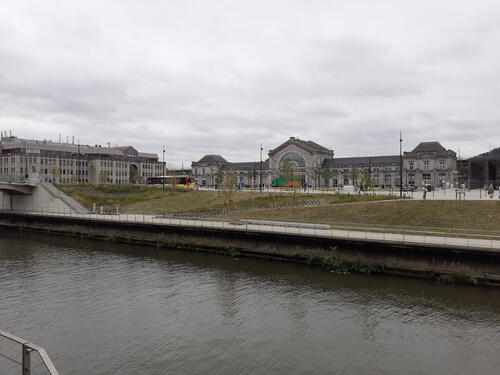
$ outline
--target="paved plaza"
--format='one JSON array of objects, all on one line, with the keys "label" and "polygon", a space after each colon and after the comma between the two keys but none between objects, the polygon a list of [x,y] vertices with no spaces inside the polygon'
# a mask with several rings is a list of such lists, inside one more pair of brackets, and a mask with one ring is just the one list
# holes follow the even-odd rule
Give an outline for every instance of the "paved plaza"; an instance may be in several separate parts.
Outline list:
[{"label": "paved plaza", "polygon": [[[454,189],[437,189],[434,191],[426,193],[426,200],[465,200],[500,201],[500,194],[499,190],[495,190],[493,197],[491,199],[484,189],[480,189],[466,190],[464,194]],[[357,195],[358,191],[351,187],[346,187],[340,190],[307,189],[307,192],[299,188],[296,189],[296,193],[307,194],[335,194],[340,193],[344,194]],[[378,190],[366,192],[369,195],[385,195],[399,197],[400,193],[398,189],[392,190]],[[423,190],[418,190],[414,192],[403,192],[403,196],[414,199],[421,200],[423,199]],[[276,188],[265,188],[262,192],[271,193],[291,193],[292,191],[288,189]],[[243,192],[258,192],[258,189],[244,189]],[[204,188],[199,190],[216,190],[214,189]],[[361,192],[361,194],[365,194],[365,192]]]}]

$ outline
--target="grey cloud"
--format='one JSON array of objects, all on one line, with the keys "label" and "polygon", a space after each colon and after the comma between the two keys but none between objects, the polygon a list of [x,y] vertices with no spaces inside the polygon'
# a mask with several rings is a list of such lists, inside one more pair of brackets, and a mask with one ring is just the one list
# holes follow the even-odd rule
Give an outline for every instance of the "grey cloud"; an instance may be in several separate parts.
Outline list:
[{"label": "grey cloud", "polygon": [[496,63],[500,54],[492,47],[498,40],[498,26],[491,22],[480,26],[485,17],[480,9],[472,7],[463,16],[472,31],[465,36],[443,10],[436,13],[443,34],[429,34],[428,27],[421,33],[415,30],[427,22],[427,13],[417,11],[410,17],[393,5],[394,17],[403,17],[407,25],[384,33],[384,25],[363,26],[356,5],[345,5],[346,12],[337,13],[335,8],[318,1],[313,7],[289,1],[288,13],[273,4],[255,2],[248,12],[245,5],[162,4],[145,7],[130,2],[115,10],[100,2],[52,8],[49,0],[43,9],[34,5],[28,12],[19,11],[15,2],[10,5],[11,17],[0,16],[0,128],[11,128],[21,136],[45,138],[50,130],[54,140],[60,132],[70,133],[85,143],[132,144],[145,151],[160,152],[162,144],[167,144],[170,160],[196,161],[205,153],[219,153],[232,160],[254,160],[261,141],[267,151],[293,135],[312,140],[334,149],[337,156],[397,153],[399,130],[403,131],[406,146],[425,140],[438,140],[448,147],[481,151],[485,144],[500,143],[500,136],[490,132],[498,127],[500,112],[496,103],[500,89],[500,74]]}]

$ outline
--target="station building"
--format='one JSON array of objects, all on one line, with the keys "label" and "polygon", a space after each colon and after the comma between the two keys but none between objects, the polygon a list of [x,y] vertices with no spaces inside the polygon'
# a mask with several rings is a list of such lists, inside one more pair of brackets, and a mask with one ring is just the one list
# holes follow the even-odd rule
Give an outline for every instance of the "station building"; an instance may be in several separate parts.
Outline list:
[{"label": "station building", "polygon": [[0,178],[23,179],[29,174],[37,174],[49,182],[56,183],[89,183],[93,184],[100,183],[119,184],[138,183],[145,182],[147,177],[161,176],[163,172],[163,163],[159,162],[156,154],[140,152],[131,146],[115,147],[105,147],[56,142],[48,140],[31,140],[18,138],[14,136],[6,136],[2,134],[0,145]]},{"label": "station building", "polygon": [[[354,184],[352,170],[356,169],[360,177],[364,173],[369,173],[375,186],[393,188],[400,186],[400,155],[349,157],[342,158],[334,157],[333,149],[322,146],[314,142],[292,137],[290,139],[268,152],[268,157],[262,164],[262,181],[260,162],[243,162],[239,163],[229,162],[220,155],[206,155],[196,162],[192,162],[192,176],[198,186],[215,187],[217,179],[217,174],[231,171],[236,175],[238,182],[249,187],[258,187],[261,180],[264,186],[271,186],[273,180],[279,176],[284,163],[289,163],[303,182],[315,188],[324,187],[341,187]],[[403,185],[413,185],[418,187],[428,183],[434,186],[455,186],[457,178],[457,163],[455,151],[445,149],[439,142],[422,142],[411,151],[403,152]]]}]

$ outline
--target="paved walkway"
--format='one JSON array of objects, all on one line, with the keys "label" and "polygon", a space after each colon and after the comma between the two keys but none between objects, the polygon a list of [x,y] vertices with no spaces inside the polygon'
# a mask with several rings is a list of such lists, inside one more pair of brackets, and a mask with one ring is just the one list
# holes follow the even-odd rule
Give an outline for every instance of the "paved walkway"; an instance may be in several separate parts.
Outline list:
[{"label": "paved walkway", "polygon": [[[432,192],[427,192],[426,196],[426,200],[459,200],[457,199],[465,200],[500,201],[500,193],[497,189],[494,193],[494,197],[490,198],[484,189],[476,189],[465,192],[465,195],[459,194],[453,189],[438,189]],[[414,192],[403,192],[403,195],[407,197],[419,200],[423,199],[423,190],[418,190]],[[395,198],[399,197],[400,193],[398,189],[393,190],[375,191],[374,194],[379,195],[385,195],[394,196]],[[291,193],[291,190],[283,190],[279,188],[269,188],[262,191],[268,193]],[[326,191],[309,189],[305,194],[336,194],[336,191]],[[341,190],[340,193],[354,195],[359,194],[351,187],[346,187]],[[258,192],[258,189],[244,189],[243,192]],[[299,193],[304,194],[303,190],[297,188],[296,192]],[[199,190],[215,190],[206,188],[202,189]],[[373,194],[371,191],[369,194]]]},{"label": "paved walkway", "polygon": [[[331,227],[325,230],[325,225],[308,224],[275,222],[258,223],[214,221],[199,219],[186,219],[161,217],[156,215],[138,214],[117,214],[113,215],[107,214],[77,214],[72,212],[58,213],[13,211],[25,214],[58,217],[71,217],[94,221],[124,222],[128,223],[149,224],[169,226],[177,226],[222,229],[236,231],[248,231],[265,233],[292,234],[313,237],[331,238],[406,244],[416,244],[426,246],[439,246],[464,249],[479,249],[484,250],[488,249],[493,252],[500,252],[500,236],[491,236],[491,239],[485,239],[486,235],[481,235],[482,239],[476,234],[464,234],[459,237],[450,237],[435,230],[428,234],[419,234],[402,232],[396,233],[383,233],[378,231],[338,229]],[[395,228],[394,232],[399,231]]]}]

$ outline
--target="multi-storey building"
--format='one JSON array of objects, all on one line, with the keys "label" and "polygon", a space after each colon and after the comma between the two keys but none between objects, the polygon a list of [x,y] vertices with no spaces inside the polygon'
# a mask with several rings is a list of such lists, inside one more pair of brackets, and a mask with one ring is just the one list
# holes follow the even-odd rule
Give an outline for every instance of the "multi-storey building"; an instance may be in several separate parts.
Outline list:
[{"label": "multi-storey building", "polygon": [[500,148],[497,148],[481,154],[460,163],[461,165],[459,170],[462,178],[467,185],[471,188],[482,188],[492,185],[495,189],[500,187]]},{"label": "multi-storey building", "polygon": [[443,186],[449,184],[455,184],[458,176],[457,167],[457,162],[456,153],[451,150],[447,150],[438,142],[421,142],[412,152],[404,152],[404,174],[403,178],[407,179],[408,183],[416,186],[420,186],[424,184],[430,184],[434,186]]},{"label": "multi-storey building", "polygon": [[120,184],[145,182],[148,177],[159,176],[163,175],[163,163],[159,162],[157,154],[138,152],[133,146],[117,147],[105,147],[55,142],[47,140],[32,140],[22,139],[12,136],[0,138],[0,176],[7,176],[20,179],[33,174],[38,175],[50,182],[59,183],[99,183]]},{"label": "multi-storey building", "polygon": [[[359,184],[362,174],[369,174],[374,186],[387,187],[399,187],[401,183],[400,178],[400,155],[335,158],[332,150],[311,141],[305,141],[292,137],[287,141],[269,152],[267,160],[262,165],[262,184],[269,187],[275,178],[280,176],[281,169],[284,163],[290,163],[302,182],[314,187],[327,186],[345,186],[354,184],[353,178],[357,175]],[[403,159],[403,185],[421,186],[427,183],[437,186],[450,186],[456,184],[457,174],[456,154],[452,150],[447,150],[437,142],[422,142],[410,152],[404,152]],[[192,172],[195,182],[200,186],[212,187],[216,185],[216,177],[219,172],[233,171],[237,176],[240,183],[247,186],[258,186],[260,179],[260,162],[231,163],[219,155],[206,155],[197,162],[192,162]]]}]

